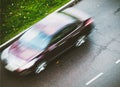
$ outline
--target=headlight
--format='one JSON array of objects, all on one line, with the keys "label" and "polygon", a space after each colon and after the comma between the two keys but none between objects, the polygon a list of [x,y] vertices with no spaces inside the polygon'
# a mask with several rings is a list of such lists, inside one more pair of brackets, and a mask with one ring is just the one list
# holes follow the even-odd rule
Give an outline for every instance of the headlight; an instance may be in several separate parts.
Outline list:
[{"label": "headlight", "polygon": [[26,64],[26,61],[19,58],[11,54],[9,54],[9,58],[6,58],[7,62],[7,66],[6,64],[5,68],[10,71],[14,71],[25,64]]},{"label": "headlight", "polygon": [[39,58],[36,58],[34,59],[28,63],[17,69],[19,70],[16,71],[20,72],[33,66],[38,59]]},{"label": "headlight", "polygon": [[3,60],[9,57],[8,50],[9,52],[9,47],[3,51],[1,55],[1,60]]}]

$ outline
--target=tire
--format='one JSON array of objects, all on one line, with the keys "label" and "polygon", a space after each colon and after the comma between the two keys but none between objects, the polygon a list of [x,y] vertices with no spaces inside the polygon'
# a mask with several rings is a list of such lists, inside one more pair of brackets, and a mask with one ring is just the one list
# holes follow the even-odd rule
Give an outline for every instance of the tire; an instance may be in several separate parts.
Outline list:
[{"label": "tire", "polygon": [[84,42],[85,44],[86,38],[87,40],[87,35],[83,35],[81,36],[77,39],[77,40],[75,44],[75,47],[80,47]]},{"label": "tire", "polygon": [[43,62],[39,64],[38,64],[35,69],[35,74],[38,74],[45,70],[47,66],[47,62]]}]

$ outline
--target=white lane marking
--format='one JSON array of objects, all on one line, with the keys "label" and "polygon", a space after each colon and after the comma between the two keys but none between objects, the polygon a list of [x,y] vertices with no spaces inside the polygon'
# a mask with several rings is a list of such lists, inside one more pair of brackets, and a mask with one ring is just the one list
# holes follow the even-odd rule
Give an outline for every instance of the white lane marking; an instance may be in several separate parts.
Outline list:
[{"label": "white lane marking", "polygon": [[116,64],[120,63],[120,59],[115,62]]},{"label": "white lane marking", "polygon": [[102,73],[99,74],[89,81],[84,85],[89,85],[90,84],[101,76],[104,74]]}]

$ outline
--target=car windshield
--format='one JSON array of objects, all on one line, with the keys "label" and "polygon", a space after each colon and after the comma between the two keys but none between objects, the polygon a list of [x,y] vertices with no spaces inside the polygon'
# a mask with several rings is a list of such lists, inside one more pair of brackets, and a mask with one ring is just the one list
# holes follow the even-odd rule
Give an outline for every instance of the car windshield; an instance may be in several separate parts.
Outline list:
[{"label": "car windshield", "polygon": [[45,32],[41,31],[38,29],[31,29],[27,31],[19,40],[21,44],[36,50],[44,50],[48,45],[51,39],[51,36],[46,34]]}]

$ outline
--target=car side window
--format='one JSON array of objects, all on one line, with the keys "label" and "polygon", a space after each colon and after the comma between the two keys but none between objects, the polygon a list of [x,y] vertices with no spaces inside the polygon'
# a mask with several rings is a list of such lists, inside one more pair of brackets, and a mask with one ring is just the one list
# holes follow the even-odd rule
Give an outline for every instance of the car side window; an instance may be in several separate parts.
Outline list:
[{"label": "car side window", "polygon": [[65,27],[55,35],[51,41],[51,43],[54,43],[60,40],[64,37],[75,29],[77,28],[78,24],[76,23],[72,24],[70,24]]}]

